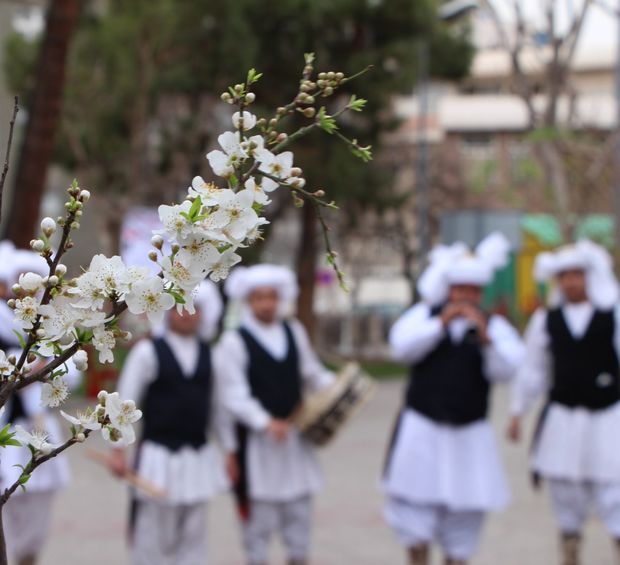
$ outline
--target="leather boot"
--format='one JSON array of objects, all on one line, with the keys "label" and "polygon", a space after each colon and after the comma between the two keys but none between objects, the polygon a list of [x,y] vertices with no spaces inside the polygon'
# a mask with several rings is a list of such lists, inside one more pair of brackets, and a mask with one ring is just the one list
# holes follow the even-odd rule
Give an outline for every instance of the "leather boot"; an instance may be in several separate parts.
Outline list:
[{"label": "leather boot", "polygon": [[579,550],[581,538],[578,534],[563,534],[561,540],[561,565],[579,565]]},{"label": "leather boot", "polygon": [[424,544],[409,548],[409,565],[428,565],[429,561],[429,546]]}]

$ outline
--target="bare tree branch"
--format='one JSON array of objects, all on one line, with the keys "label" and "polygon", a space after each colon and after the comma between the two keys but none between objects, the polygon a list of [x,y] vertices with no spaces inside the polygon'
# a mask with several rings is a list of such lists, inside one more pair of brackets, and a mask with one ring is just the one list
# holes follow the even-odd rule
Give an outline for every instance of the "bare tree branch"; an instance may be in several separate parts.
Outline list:
[{"label": "bare tree branch", "polygon": [[0,178],[0,215],[1,217],[2,206],[3,192],[6,179],[9,169],[10,156],[13,138],[14,128],[17,114],[19,110],[19,100],[17,96],[15,96],[12,117],[9,123],[9,132],[5,156],[5,161],[3,167],[2,174]]}]

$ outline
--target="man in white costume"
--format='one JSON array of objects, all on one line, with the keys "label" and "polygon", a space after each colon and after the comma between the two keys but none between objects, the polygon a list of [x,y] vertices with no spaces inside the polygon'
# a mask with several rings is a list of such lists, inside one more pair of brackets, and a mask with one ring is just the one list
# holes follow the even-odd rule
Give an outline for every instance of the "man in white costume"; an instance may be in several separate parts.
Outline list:
[{"label": "man in white costume", "polygon": [[[25,488],[17,490],[4,507],[3,516],[8,554],[17,565],[35,565],[49,534],[54,498],[68,483],[70,478],[69,469],[66,458],[62,455],[52,459],[34,471]],[[21,390],[10,397],[0,418],[0,428],[7,423],[20,426],[29,431],[35,429],[48,432],[50,444],[59,444],[65,440],[57,421],[41,403],[41,385],[37,383]],[[31,271],[45,276],[48,272],[47,264],[38,254],[24,250],[15,250],[7,241],[0,242],[0,256],[2,273],[0,277],[11,295],[11,287],[18,281],[20,274]],[[31,457],[28,447],[6,447],[0,454],[0,487],[3,491],[17,481],[21,473],[21,467],[27,464]],[[14,313],[3,299],[0,305],[0,348],[8,354],[12,352],[19,356],[19,341],[14,331],[21,329],[14,321]],[[81,375],[70,362],[64,380],[70,389],[78,386]]]},{"label": "man in white costume", "polygon": [[383,487],[386,495],[385,518],[407,551],[412,565],[426,565],[429,561],[430,544],[437,542],[441,547],[448,565],[464,564],[475,552],[486,512],[507,506],[509,495],[493,432],[487,417],[491,383],[510,380],[523,358],[524,348],[517,331],[502,316],[486,314],[481,308],[482,290],[492,280],[494,271],[504,265],[508,259],[509,244],[501,234],[492,234],[479,244],[474,255],[461,243],[436,248],[430,255],[430,263],[420,279],[418,287],[422,300],[402,315],[393,327],[389,336],[394,358],[411,366],[411,375],[405,401],[392,442],[383,479]]},{"label": "man in white costume", "polygon": [[242,301],[244,307],[240,329],[223,333],[216,351],[216,372],[221,381],[222,401],[238,422],[238,462],[240,474],[236,490],[243,526],[244,543],[248,565],[265,565],[268,560],[268,550],[271,537],[278,533],[286,546],[289,565],[305,565],[308,561],[313,496],[322,487],[322,477],[312,447],[290,423],[290,417],[300,404],[306,391],[318,390],[331,384],[335,376],[321,365],[301,324],[296,319],[285,319],[286,307],[297,296],[297,287],[293,273],[284,267],[263,264],[234,270],[227,281],[226,292],[230,298]]},{"label": "man in white costume", "polygon": [[535,475],[546,479],[561,537],[563,565],[577,565],[581,533],[590,508],[594,506],[616,543],[617,560],[620,564],[620,451],[617,447],[617,437],[620,430],[620,390],[618,361],[620,354],[619,294],[610,256],[603,248],[589,241],[582,241],[550,253],[540,254],[536,261],[535,276],[538,282],[551,282],[553,286],[548,308],[541,308],[534,313],[526,332],[527,359],[518,373],[513,392],[512,414],[509,434],[513,440],[519,439],[521,417],[542,397],[546,397],[546,404],[538,426],[532,451],[531,465]]},{"label": "man in white costume", "polygon": [[[135,470],[139,476],[167,493],[160,499],[138,490],[134,494],[131,519],[131,551],[133,565],[195,565],[206,561],[206,509],[208,500],[227,486],[223,462],[216,448],[210,441],[210,430],[214,432],[222,446],[229,452],[232,448],[233,437],[225,435],[232,427],[223,421],[224,413],[219,409],[218,394],[213,375],[212,358],[208,342],[213,336],[222,308],[220,295],[215,285],[205,280],[199,287],[194,300],[196,314],[180,313],[173,309],[167,315],[166,326],[157,337],[140,341],[131,351],[124,365],[118,386],[121,397],[134,399],[143,411],[143,433],[136,452]],[[123,447],[113,449],[110,467],[121,477],[128,469],[127,455]]]}]

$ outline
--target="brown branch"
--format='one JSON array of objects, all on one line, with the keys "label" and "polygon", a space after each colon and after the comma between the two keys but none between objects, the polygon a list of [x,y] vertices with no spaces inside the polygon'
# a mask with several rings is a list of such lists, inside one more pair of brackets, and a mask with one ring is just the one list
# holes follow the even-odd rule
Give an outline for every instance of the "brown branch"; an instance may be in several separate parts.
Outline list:
[{"label": "brown branch", "polygon": [[[13,493],[22,485],[22,481],[24,477],[30,475],[39,466],[49,460],[56,457],[74,444],[80,443],[74,436],[63,444],[53,450],[48,454],[37,457],[33,455],[28,464],[24,467],[20,476],[10,487],[6,488],[0,497],[0,508],[4,505]],[[92,430],[84,429],[83,432],[86,439],[90,434]]]},{"label": "brown branch", "polygon": [[3,167],[2,174],[0,178],[0,217],[2,210],[2,204],[4,187],[9,168],[10,156],[13,138],[14,128],[17,114],[19,110],[19,99],[15,95],[12,117],[9,123],[9,132],[5,156],[5,161]]}]

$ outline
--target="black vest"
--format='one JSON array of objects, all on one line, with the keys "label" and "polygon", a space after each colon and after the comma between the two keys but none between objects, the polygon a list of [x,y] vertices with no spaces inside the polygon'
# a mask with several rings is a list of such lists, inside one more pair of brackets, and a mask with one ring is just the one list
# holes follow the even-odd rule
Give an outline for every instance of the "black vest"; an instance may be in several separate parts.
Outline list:
[{"label": "black vest", "polygon": [[[483,362],[482,347],[477,332],[472,329],[466,333],[462,341],[458,343],[453,342],[448,332],[436,347],[423,359],[412,366],[406,401],[408,407],[437,422],[454,425],[465,425],[485,418],[488,411],[488,400],[490,385],[483,372]],[[436,307],[430,314],[435,315],[441,310]]]},{"label": "black vest", "polygon": [[283,322],[286,334],[288,351],[286,357],[280,361],[273,358],[270,353],[266,351],[248,330],[242,327],[238,331],[245,344],[249,356],[248,379],[252,396],[258,400],[266,411],[274,417],[280,419],[288,418],[300,403],[302,398],[302,387],[297,348],[292,332],[288,324]]},{"label": "black vest", "polygon": [[144,419],[143,438],[165,446],[174,451],[186,446],[197,448],[207,444],[212,391],[212,377],[210,348],[206,343],[200,343],[199,357],[195,374],[191,377],[185,377],[172,351],[163,338],[153,340],[158,361],[159,371],[157,377],[150,385],[146,393],[143,405]]},{"label": "black vest", "polygon": [[614,343],[615,316],[613,311],[595,311],[585,334],[580,338],[575,338],[570,331],[561,308],[548,311],[547,320],[547,330],[550,337],[550,346],[553,362],[553,381],[549,396],[549,400],[570,407],[583,407],[594,410],[606,408],[620,400],[619,365]]}]

